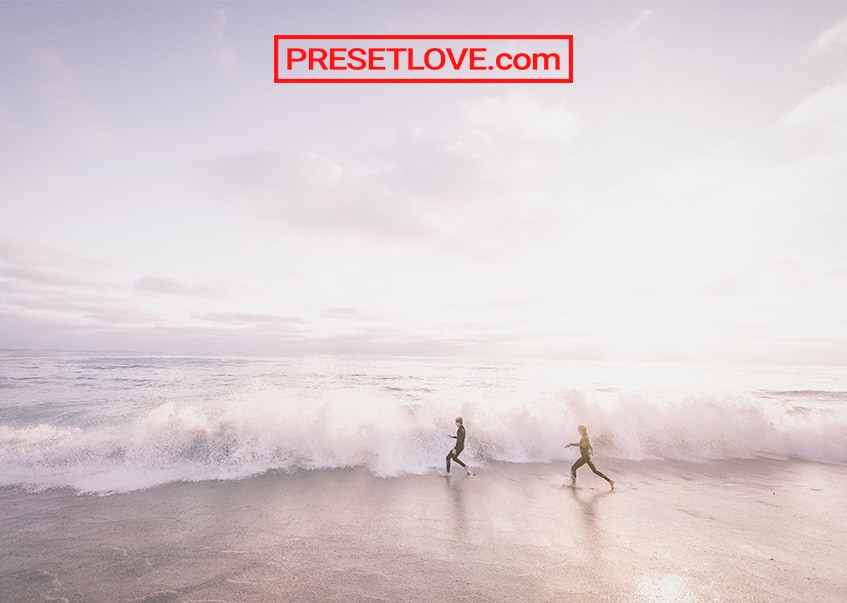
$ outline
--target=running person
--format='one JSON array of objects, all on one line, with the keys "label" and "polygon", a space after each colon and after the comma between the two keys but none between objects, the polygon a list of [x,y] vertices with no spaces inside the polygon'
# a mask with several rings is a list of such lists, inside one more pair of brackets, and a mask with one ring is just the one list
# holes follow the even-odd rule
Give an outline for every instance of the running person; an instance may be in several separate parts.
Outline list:
[{"label": "running person", "polygon": [[465,469],[468,475],[472,475],[472,473],[465,464],[458,458],[464,448],[464,445],[466,433],[462,417],[457,417],[455,421],[457,428],[457,432],[455,436],[448,436],[457,440],[455,447],[451,449],[446,458],[446,472],[449,477],[450,474],[451,460],[454,461]]},{"label": "running person", "polygon": [[571,470],[572,483],[576,483],[576,470],[586,463],[594,473],[607,481],[614,490],[614,481],[609,478],[596,468],[590,458],[593,453],[593,449],[590,442],[586,426],[580,424],[577,429],[581,435],[581,440],[577,443],[570,443],[565,447],[579,446],[581,457],[572,465]]}]

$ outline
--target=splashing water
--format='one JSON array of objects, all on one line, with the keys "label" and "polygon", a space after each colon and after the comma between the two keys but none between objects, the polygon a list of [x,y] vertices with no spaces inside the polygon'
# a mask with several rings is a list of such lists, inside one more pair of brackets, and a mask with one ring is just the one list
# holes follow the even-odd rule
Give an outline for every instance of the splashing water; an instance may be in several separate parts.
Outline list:
[{"label": "splashing water", "polygon": [[483,363],[438,359],[271,359],[108,356],[85,354],[5,354],[0,355],[0,485],[21,485],[33,490],[65,486],[88,492],[128,491],[180,480],[238,479],[269,471],[292,471],[361,466],[381,477],[425,473],[440,468],[452,442],[454,416],[463,415],[469,435],[464,459],[474,465],[495,461],[520,463],[571,460],[574,454],[563,446],[578,439],[576,424],[588,424],[596,454],[609,458],[710,460],[764,457],[847,463],[847,381],[844,368],[751,368],[567,362],[509,362]]}]

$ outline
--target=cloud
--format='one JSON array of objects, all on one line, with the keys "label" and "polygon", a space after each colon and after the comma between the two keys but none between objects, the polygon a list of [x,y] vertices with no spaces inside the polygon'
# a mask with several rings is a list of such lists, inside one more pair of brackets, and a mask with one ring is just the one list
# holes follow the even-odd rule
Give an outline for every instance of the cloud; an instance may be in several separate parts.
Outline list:
[{"label": "cloud", "polygon": [[572,142],[578,122],[561,100],[545,102],[523,94],[513,94],[500,98],[491,96],[465,106],[460,123],[443,133],[422,128],[407,129],[379,146],[361,148],[355,157],[331,159],[312,151],[284,149],[254,151],[212,161],[208,168],[209,192],[226,204],[249,209],[264,220],[271,219],[284,233],[303,238],[313,235],[362,240],[375,244],[436,247],[441,250],[480,256],[511,254],[548,236],[561,235],[562,208],[579,175],[573,170]]},{"label": "cloud", "polygon": [[213,193],[226,203],[250,208],[266,219],[271,218],[287,231],[303,234],[305,228],[307,232],[392,240],[420,239],[425,233],[426,225],[418,222],[408,196],[393,188],[385,171],[375,166],[350,165],[344,166],[329,161],[312,152],[279,150],[261,150],[213,162],[210,171],[211,180],[214,184]]},{"label": "cloud", "polygon": [[214,48],[212,51],[212,55],[217,65],[225,71],[229,71],[235,68],[238,63],[234,49],[228,40],[227,27],[231,14],[229,10],[224,8],[215,10],[212,16],[211,29]]},{"label": "cloud", "polygon": [[174,322],[174,317],[167,312],[174,309],[164,304],[152,305],[149,296],[142,300],[132,294],[137,291],[163,293],[173,296],[220,299],[226,297],[227,291],[220,287],[155,277],[145,277],[138,280],[134,288],[122,283],[124,275],[113,277],[112,272],[122,272],[107,262],[89,260],[53,247],[21,242],[0,236],[0,310],[5,318],[9,337],[2,343],[27,340],[27,329],[32,328],[39,338],[55,329],[57,342],[65,335],[109,332],[126,327],[145,329]]},{"label": "cloud", "polygon": [[87,276],[82,276],[103,267],[101,263],[82,258],[55,248],[43,245],[20,242],[0,236],[0,276],[17,284],[18,290],[41,291],[45,289],[62,289],[77,288],[102,290],[105,284]]},{"label": "cloud", "polygon": [[494,135],[504,136],[510,139],[533,142],[544,142],[565,143],[572,142],[578,129],[578,119],[566,106],[563,100],[548,104],[542,103],[523,93],[512,93],[505,97],[490,97],[470,105],[465,110],[470,122],[482,136],[487,137]]},{"label": "cloud", "polygon": [[322,316],[330,319],[343,319],[357,321],[367,321],[374,320],[374,316],[368,312],[355,308],[344,307],[342,308],[330,308],[324,309],[321,313]]},{"label": "cloud", "polygon": [[0,267],[0,276],[26,285],[35,290],[46,288],[86,287],[93,286],[94,282],[75,273],[43,267],[17,266]]},{"label": "cloud", "polygon": [[14,278],[4,281],[0,274],[0,310],[8,324],[7,329],[18,334],[14,338],[10,336],[9,341],[24,337],[29,325],[40,325],[34,330],[45,333],[54,329],[57,334],[74,330],[111,329],[121,326],[145,327],[160,321],[160,317],[149,311],[136,308],[132,300],[127,298],[124,291],[112,285],[66,276],[60,271],[48,271],[21,268],[14,270],[4,270],[3,275],[13,274]]},{"label": "cloud", "polygon": [[197,318],[213,323],[210,327],[164,324],[151,317],[141,321],[131,319],[131,315],[115,315],[111,321],[99,323],[72,321],[60,316],[19,314],[0,311],[0,339],[4,348],[28,348],[82,350],[89,349],[121,351],[189,353],[260,354],[356,354],[432,356],[442,354],[473,353],[479,349],[509,352],[522,345],[523,337],[519,334],[493,334],[468,328],[457,332],[455,325],[435,325],[430,329],[415,330],[404,324],[351,328],[343,332],[320,333],[316,325],[290,317],[244,313],[210,315]]},{"label": "cloud", "polygon": [[829,128],[842,134],[847,133],[847,81],[828,85],[803,101],[780,119],[782,124],[789,127],[810,126]]},{"label": "cloud", "polygon": [[226,26],[230,18],[231,13],[228,9],[224,8],[220,9],[217,9],[213,11],[211,27],[214,35],[217,38],[223,38],[226,34]]},{"label": "cloud", "polygon": [[180,296],[211,298],[222,298],[228,295],[227,290],[222,287],[191,282],[162,277],[150,276],[144,276],[137,281],[134,286],[136,290],[144,292]]},{"label": "cloud", "polygon": [[815,42],[814,47],[815,52],[819,54],[832,53],[838,53],[847,50],[847,17],[845,19],[837,23],[819,35]]},{"label": "cloud", "polygon": [[392,198],[402,195],[408,199],[414,198],[430,208],[438,206],[455,208],[468,205],[485,190],[480,181],[481,174],[480,163],[475,150],[464,140],[461,131],[456,138],[446,138],[431,134],[420,127],[395,139],[390,145],[374,153],[378,175],[390,189]]},{"label": "cloud", "polygon": [[654,11],[650,9],[643,9],[639,14],[629,25],[628,28],[629,32],[635,32],[651,22],[654,16]]},{"label": "cloud", "polygon": [[307,321],[299,317],[239,312],[212,312],[202,314],[197,317],[201,320],[212,322],[224,325],[242,327],[254,327],[266,330],[270,329],[277,330],[281,329],[293,331],[300,331]]}]

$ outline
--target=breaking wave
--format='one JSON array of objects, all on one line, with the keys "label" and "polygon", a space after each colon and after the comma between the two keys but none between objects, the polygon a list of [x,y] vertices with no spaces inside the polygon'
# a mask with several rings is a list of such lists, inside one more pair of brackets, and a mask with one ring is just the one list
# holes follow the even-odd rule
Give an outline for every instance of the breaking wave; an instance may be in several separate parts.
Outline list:
[{"label": "breaking wave", "polygon": [[791,458],[830,463],[847,463],[847,396],[844,392],[772,391],[720,396],[647,396],[604,388],[560,391],[543,399],[484,399],[477,388],[468,399],[455,395],[440,399],[427,387],[407,396],[400,385],[376,391],[337,390],[300,397],[280,386],[255,388],[214,399],[162,399],[119,418],[112,416],[72,426],[47,421],[29,425],[0,424],[0,485],[20,485],[32,490],[66,486],[82,492],[108,493],[141,489],[169,482],[240,479],[269,471],[290,472],[328,468],[363,467],[380,477],[427,473],[441,468],[455,432],[453,417],[463,415],[469,436],[463,459],[476,466],[495,461],[519,463],[574,460],[576,452],[563,446],[578,439],[576,424],[587,424],[597,457],[633,460],[674,459],[702,461],[764,457]]}]

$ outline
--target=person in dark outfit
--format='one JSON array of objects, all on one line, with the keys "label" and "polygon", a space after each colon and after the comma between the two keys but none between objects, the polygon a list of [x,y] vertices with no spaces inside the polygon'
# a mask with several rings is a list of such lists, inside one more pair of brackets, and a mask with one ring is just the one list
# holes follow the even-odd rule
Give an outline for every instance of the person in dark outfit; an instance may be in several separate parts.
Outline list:
[{"label": "person in dark outfit", "polygon": [[581,435],[581,440],[577,443],[571,443],[566,446],[566,449],[577,445],[580,449],[580,458],[572,465],[571,470],[572,483],[576,483],[576,470],[586,463],[594,473],[607,481],[614,490],[614,481],[609,478],[596,468],[590,458],[593,453],[593,449],[590,442],[586,426],[580,424],[577,429]]},{"label": "person in dark outfit", "polygon": [[457,432],[455,436],[448,436],[457,440],[455,446],[448,454],[446,458],[446,469],[447,475],[450,475],[451,460],[454,461],[465,469],[468,475],[472,475],[472,473],[465,464],[458,458],[464,448],[464,445],[466,433],[463,423],[462,417],[457,417],[455,421],[457,428]]}]

